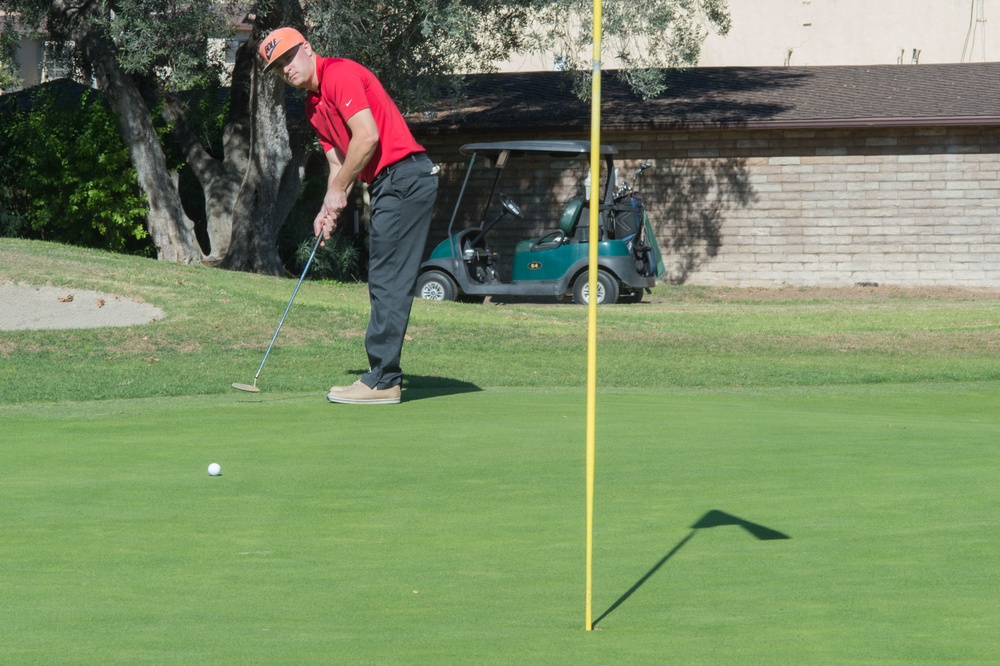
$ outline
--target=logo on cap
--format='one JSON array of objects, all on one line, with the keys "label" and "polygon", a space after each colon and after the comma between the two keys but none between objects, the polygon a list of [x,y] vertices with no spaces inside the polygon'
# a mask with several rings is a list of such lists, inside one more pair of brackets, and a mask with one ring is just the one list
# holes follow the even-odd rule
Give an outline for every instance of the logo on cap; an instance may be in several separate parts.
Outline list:
[{"label": "logo on cap", "polygon": [[264,49],[265,53],[265,57],[269,62],[274,51],[277,47],[281,39],[275,38],[265,45]]}]

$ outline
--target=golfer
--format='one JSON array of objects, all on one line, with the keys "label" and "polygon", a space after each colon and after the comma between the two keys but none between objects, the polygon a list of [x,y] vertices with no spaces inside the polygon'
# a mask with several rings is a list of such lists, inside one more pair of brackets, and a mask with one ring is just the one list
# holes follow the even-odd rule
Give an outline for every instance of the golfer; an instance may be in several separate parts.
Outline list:
[{"label": "golfer", "polygon": [[352,404],[391,404],[400,403],[402,374],[400,365],[401,351],[410,315],[416,278],[427,237],[438,186],[437,169],[414,139],[399,110],[372,72],[352,60],[318,56],[299,31],[285,26],[270,33],[259,46],[266,70],[277,70],[287,84],[309,91],[305,115],[317,134],[330,167],[326,195],[314,223],[314,233],[328,239],[348,201],[348,195],[358,178],[369,185],[371,208],[369,281],[370,317],[365,340],[370,370],[352,385],[331,387],[328,397],[330,402]]}]

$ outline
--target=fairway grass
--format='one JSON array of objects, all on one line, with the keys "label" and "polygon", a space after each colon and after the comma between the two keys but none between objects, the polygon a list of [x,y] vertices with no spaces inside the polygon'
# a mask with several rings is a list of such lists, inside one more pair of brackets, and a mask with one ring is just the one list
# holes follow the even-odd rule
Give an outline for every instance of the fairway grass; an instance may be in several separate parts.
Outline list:
[{"label": "fairway grass", "polygon": [[[746,388],[951,382],[1000,382],[1000,291],[877,288],[738,290],[660,285],[641,304],[601,307],[598,320],[598,380],[601,388],[657,390],[681,387]],[[164,319],[148,325],[123,328],[0,332],[0,404],[225,394],[233,381],[250,384],[295,286],[294,280],[165,263],[45,243],[0,239],[0,280],[102,291],[144,301],[165,311]],[[515,387],[562,388],[586,386],[587,309],[566,302],[478,304],[415,302],[403,358],[406,375],[404,389]],[[324,393],[329,386],[353,382],[368,367],[363,345],[369,303],[366,285],[304,282],[261,375],[259,386],[267,391]]]},{"label": "fairway grass", "polygon": [[[599,307],[593,630],[584,632],[586,308],[554,302],[415,303],[404,354],[403,402],[397,406],[331,406],[324,398],[328,386],[353,381],[367,366],[363,345],[369,300],[365,285],[304,282],[253,394],[233,391],[231,382],[251,383],[296,281],[178,265],[38,242],[0,239],[0,281],[99,291],[156,305],[166,316],[153,324],[124,328],[0,332],[0,664],[891,664],[1000,664],[1000,483],[1000,292],[956,289],[720,289],[659,285],[641,304]],[[208,476],[210,462],[221,463],[222,476]]]},{"label": "fairway grass", "polygon": [[[612,391],[599,395],[594,604],[597,631],[583,632],[584,534],[583,393],[576,389],[411,390],[398,408],[332,406],[315,394],[271,393],[0,406],[4,434],[0,446],[0,525],[2,663],[304,664],[853,663],[993,663],[1000,659],[998,614],[997,451],[999,388],[988,383],[803,389]],[[215,460],[223,476],[211,478],[205,469]]]}]

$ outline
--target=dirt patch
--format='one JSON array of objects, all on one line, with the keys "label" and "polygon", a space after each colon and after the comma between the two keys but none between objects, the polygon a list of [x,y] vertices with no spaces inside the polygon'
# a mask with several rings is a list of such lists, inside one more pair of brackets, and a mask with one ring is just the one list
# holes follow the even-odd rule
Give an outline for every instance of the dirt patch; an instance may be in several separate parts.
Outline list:
[{"label": "dirt patch", "polygon": [[[768,287],[731,287],[690,285],[678,287],[657,287],[652,294],[643,294],[642,304],[664,304],[710,302],[850,301],[861,302],[893,301],[897,299],[961,301],[1000,299],[1000,288],[943,286],[904,287],[888,285],[850,286],[838,287],[800,286]],[[564,304],[577,307],[570,298],[511,296],[492,296],[485,299],[485,305],[501,306],[514,305],[524,306]]]},{"label": "dirt patch", "polygon": [[900,299],[951,300],[959,301],[1000,299],[1000,288],[982,288],[946,286],[904,287],[885,285],[868,286],[820,287],[687,287],[665,291],[659,290],[652,295],[645,295],[643,301],[653,303],[666,303],[682,301],[794,301],[809,300],[872,301]]},{"label": "dirt patch", "polygon": [[114,294],[71,288],[4,283],[0,285],[0,330],[75,329],[109,327],[125,327],[149,323],[163,319],[166,314],[160,309],[147,303]]}]

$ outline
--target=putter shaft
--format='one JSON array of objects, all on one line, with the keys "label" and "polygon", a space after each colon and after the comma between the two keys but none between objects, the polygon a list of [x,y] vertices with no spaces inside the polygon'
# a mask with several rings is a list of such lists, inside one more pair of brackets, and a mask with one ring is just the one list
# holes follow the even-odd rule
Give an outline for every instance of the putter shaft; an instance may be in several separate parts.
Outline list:
[{"label": "putter shaft", "polygon": [[257,381],[265,364],[271,350],[280,331],[303,280],[307,273],[319,246],[323,239],[322,233],[317,237],[307,262],[302,271],[295,288],[269,344],[259,367],[254,377],[253,387],[256,388]]}]

